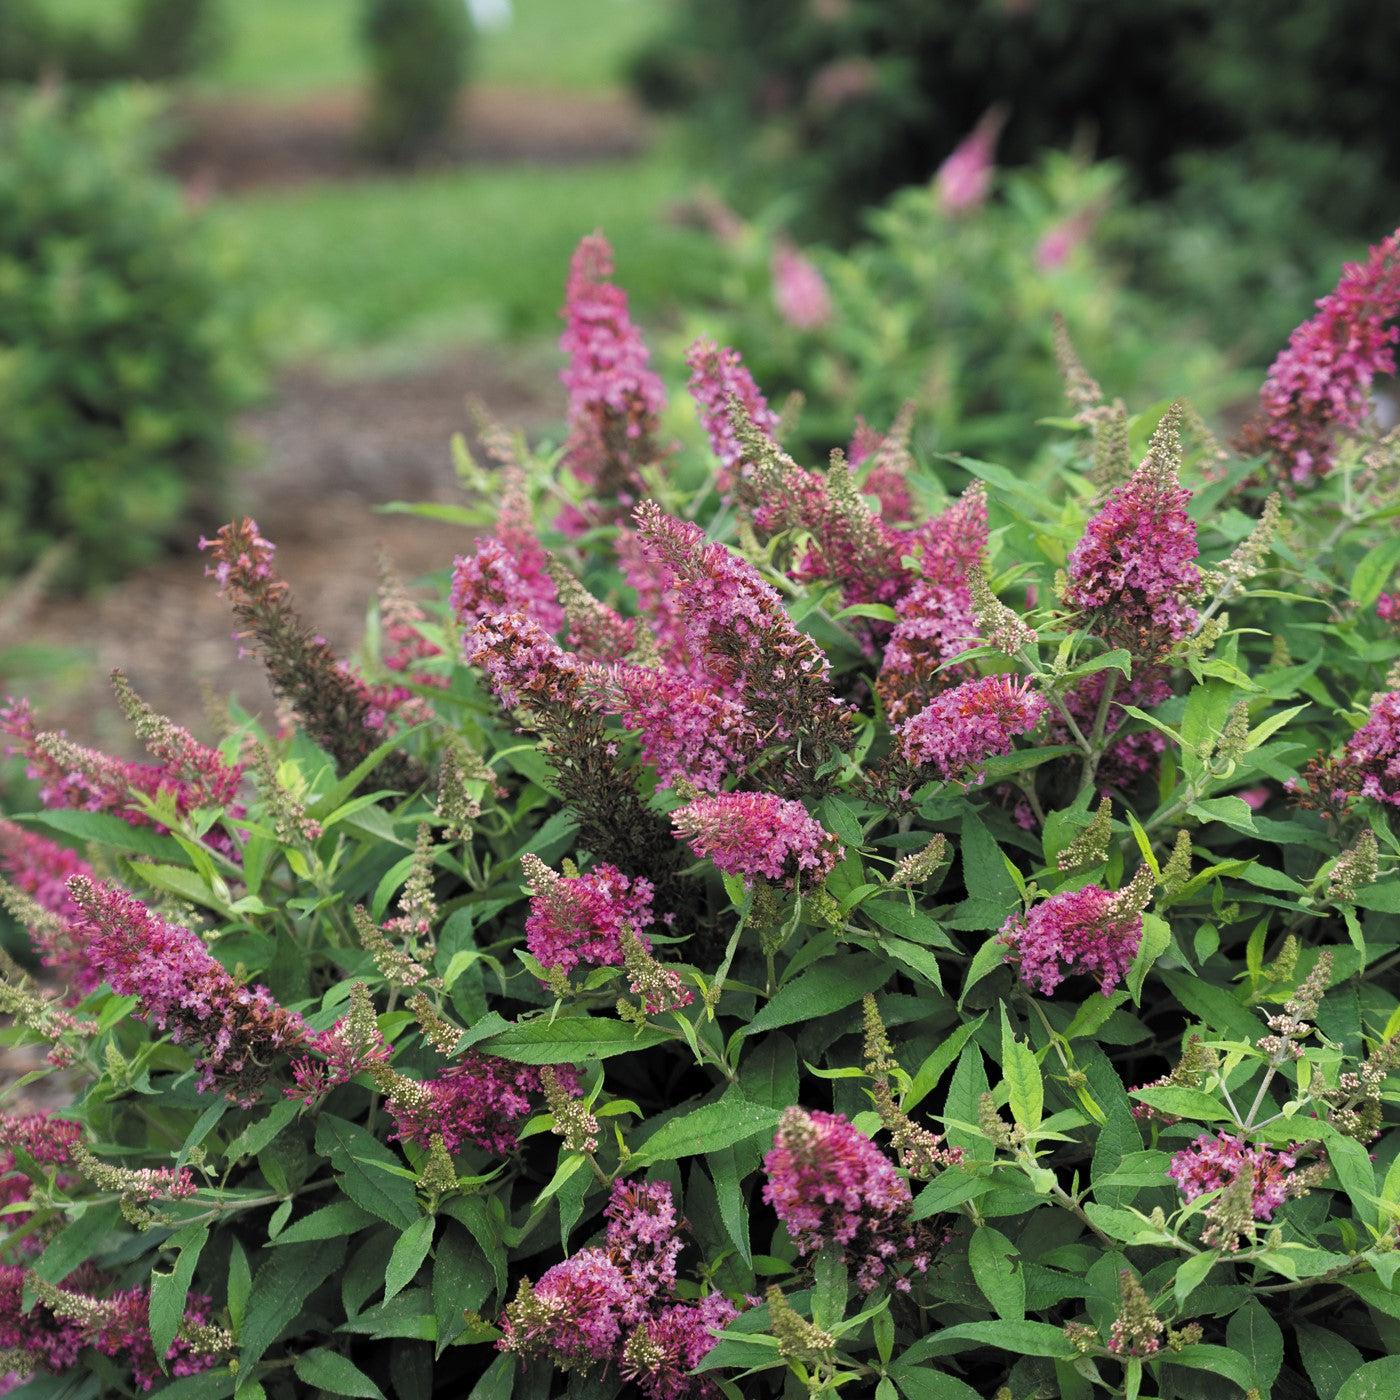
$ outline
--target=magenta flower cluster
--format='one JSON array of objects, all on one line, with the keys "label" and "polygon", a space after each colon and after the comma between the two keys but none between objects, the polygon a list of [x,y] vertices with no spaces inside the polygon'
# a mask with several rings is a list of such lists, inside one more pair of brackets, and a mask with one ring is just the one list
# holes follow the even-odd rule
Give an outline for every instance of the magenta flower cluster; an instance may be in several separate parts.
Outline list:
[{"label": "magenta flower cluster", "polygon": [[731,397],[739,402],[756,428],[770,435],[777,430],[778,420],[736,350],[719,347],[714,341],[702,338],[692,344],[685,357],[690,370],[689,389],[719,465],[715,486],[723,494],[732,488],[735,474],[743,462],[743,450],[734,431],[729,406]]},{"label": "magenta flower cluster", "polygon": [[1093,975],[1106,996],[1123,980],[1136,955],[1142,939],[1143,923],[1140,913],[1124,913],[1120,908],[1117,895],[1092,883],[1080,889],[1059,892],[1033,906],[1027,913],[1011,916],[1001,930],[1001,940],[1007,946],[1006,959],[1017,964],[1021,981],[1049,997],[1072,970]]},{"label": "magenta flower cluster", "polygon": [[93,876],[92,868],[71,850],[35,832],[31,832],[0,818],[0,873],[10,884],[31,898],[53,917],[53,921],[25,930],[42,964],[55,972],[70,1003],[75,1003],[98,986],[101,980],[90,964],[78,936],[75,920],[78,911],[67,889],[67,880],[75,875]]},{"label": "magenta flower cluster", "polygon": [[1046,702],[1029,681],[1002,673],[965,682],[934,698],[929,705],[897,728],[901,752],[909,763],[932,766],[943,779],[975,783],[983,780],[982,764],[992,756],[1011,753],[1015,737],[1032,731],[1046,708]]},{"label": "magenta flower cluster", "polygon": [[737,1315],[737,1309],[722,1294],[712,1293],[696,1302],[681,1302],[677,1296],[677,1258],[684,1242],[670,1186],[663,1182],[634,1182],[622,1178],[613,1184],[602,1244],[584,1248],[544,1272],[535,1284],[525,1286],[502,1320],[500,1348],[528,1360],[544,1357],[563,1370],[590,1370],[617,1364],[624,1378],[636,1385],[646,1400],[708,1400],[721,1394],[712,1380],[689,1374],[715,1344],[715,1334]]},{"label": "magenta flower cluster", "polygon": [[[493,1155],[506,1155],[518,1145],[518,1129],[540,1103],[541,1083],[538,1069],[470,1051],[436,1077],[417,1084],[413,1094],[390,1099],[388,1105],[396,1124],[395,1138],[427,1148],[435,1135],[441,1135],[448,1152],[454,1155],[473,1146]],[[568,1093],[577,1093],[577,1076],[565,1066],[557,1071],[560,1083]]]},{"label": "magenta flower cluster", "polygon": [[1360,794],[1394,807],[1400,807],[1400,691],[1389,691],[1374,696],[1367,721],[1347,742],[1345,755],[1358,773]]},{"label": "magenta flower cluster", "polygon": [[640,469],[658,459],[655,435],[666,400],[662,382],[649,367],[649,353],[629,314],[627,293],[610,281],[613,271],[613,252],[604,237],[596,234],[582,239],[573,256],[566,290],[565,327],[559,345],[569,358],[561,377],[569,395],[566,459],[577,480],[598,490],[599,499],[627,505],[626,493],[640,490]]},{"label": "magenta flower cluster", "polygon": [[1396,373],[1395,347],[1400,335],[1400,228],[1371,250],[1366,262],[1345,265],[1335,290],[1317,302],[1317,313],[1294,330],[1287,346],[1276,359],[1261,390],[1259,418],[1245,434],[1245,445],[1269,451],[1278,470],[1300,484],[1329,473],[1334,463],[1338,433],[1360,429],[1370,410],[1370,388],[1376,376]]},{"label": "magenta flower cluster", "polygon": [[578,966],[618,966],[623,963],[622,936],[625,925],[639,932],[652,924],[653,883],[643,877],[629,877],[611,864],[600,863],[582,875],[561,877],[553,874],[537,877],[524,928],[529,952],[545,968],[560,968],[567,974]]},{"label": "magenta flower cluster", "polygon": [[1186,509],[1191,493],[1179,484],[1174,473],[1149,458],[1127,481],[1113,491],[1102,509],[1089,521],[1068,562],[1069,585],[1064,595],[1067,606],[1087,612],[1089,626],[1113,644],[1127,647],[1136,656],[1153,657],[1194,630],[1197,615],[1191,603],[1201,588],[1196,528]]},{"label": "magenta flower cluster", "polygon": [[[61,1168],[70,1162],[74,1146],[82,1139],[82,1131],[78,1124],[45,1112],[25,1115],[0,1115],[0,1206],[14,1206],[27,1201],[31,1194],[32,1180],[18,1167],[17,1150],[42,1165]],[[6,1230],[14,1230],[31,1217],[28,1211],[10,1211],[3,1217]],[[61,1188],[70,1185],[76,1178],[60,1170],[56,1174],[56,1182]],[[24,1240],[25,1251],[39,1249],[41,1241],[32,1235]]]},{"label": "magenta flower cluster", "polygon": [[821,883],[845,852],[836,838],[812,818],[801,803],[772,794],[743,791],[701,797],[677,809],[672,815],[674,830],[700,858],[708,858],[721,872],[742,877],[749,883],[758,877],[790,887],[812,888]]},{"label": "magenta flower cluster", "polygon": [[1253,1217],[1259,1221],[1270,1221],[1275,1210],[1290,1196],[1288,1174],[1297,1166],[1296,1149],[1280,1150],[1261,1145],[1250,1146],[1229,1133],[1222,1132],[1213,1137],[1203,1134],[1173,1156],[1167,1174],[1177,1185],[1184,1199],[1189,1202],[1204,1194],[1232,1186],[1244,1175],[1251,1183]]},{"label": "magenta flower cluster", "polygon": [[246,1106],[255,1102],[268,1069],[277,1057],[305,1049],[309,1031],[300,1016],[281,1007],[264,987],[240,985],[209,951],[196,933],[161,919],[128,892],[114,885],[75,875],[68,888],[80,910],[77,920],[92,968],[118,995],[138,997],[137,1016],[168,1032],[173,1042],[187,1044],[195,1051],[199,1091],[221,1089],[232,1102]]},{"label": "magenta flower cluster", "polygon": [[[212,1368],[215,1356],[195,1353],[186,1341],[176,1338],[165,1355],[166,1373],[158,1365],[149,1328],[150,1290],[136,1287],[99,1300],[80,1294],[94,1320],[87,1322],[55,1314],[42,1300],[26,1311],[24,1306],[25,1268],[15,1265],[0,1265],[0,1349],[27,1353],[39,1370],[60,1374],[74,1366],[83,1347],[89,1347],[129,1368],[136,1388],[149,1392],[168,1374],[175,1377],[190,1376]],[[185,1309],[185,1324],[200,1327],[211,1319],[212,1300],[204,1294],[189,1292]],[[84,1267],[66,1281],[65,1291],[97,1285],[99,1280],[94,1270]]]},{"label": "magenta flower cluster", "polygon": [[945,214],[958,215],[970,212],[980,207],[989,195],[995,170],[994,159],[996,145],[1004,119],[1001,113],[995,109],[987,113],[941,164],[935,176],[934,185],[939,206]]},{"label": "magenta flower cluster", "polygon": [[897,1289],[908,1290],[907,1271],[925,1273],[931,1263],[927,1243],[909,1221],[912,1199],[909,1187],[890,1160],[842,1115],[791,1107],[784,1113],[772,1148],[763,1161],[767,1180],[762,1195],[788,1231],[800,1256],[806,1260],[827,1246],[837,1246],[852,1265],[858,1286],[866,1294],[890,1278]]}]

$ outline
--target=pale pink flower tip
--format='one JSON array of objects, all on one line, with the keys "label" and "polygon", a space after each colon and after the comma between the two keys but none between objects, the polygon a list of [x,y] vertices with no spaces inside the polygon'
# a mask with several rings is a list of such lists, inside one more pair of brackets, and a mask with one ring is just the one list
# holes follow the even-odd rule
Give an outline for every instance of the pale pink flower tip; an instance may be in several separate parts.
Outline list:
[{"label": "pale pink flower tip", "polygon": [[1254,1219],[1267,1222],[1289,1194],[1287,1175],[1296,1165],[1295,1150],[1278,1150],[1263,1146],[1251,1147],[1232,1135],[1222,1132],[1213,1138],[1205,1133],[1173,1156],[1166,1175],[1176,1182],[1185,1200],[1189,1202],[1204,1194],[1233,1185],[1242,1175],[1248,1175],[1252,1183],[1252,1206]]},{"label": "pale pink flower tip", "polygon": [[819,328],[829,322],[832,316],[831,296],[825,280],[814,263],[786,241],[780,241],[774,251],[772,262],[773,296],[779,314],[787,324],[798,330],[811,330]]},{"label": "pale pink flower tip", "polygon": [[987,113],[945,160],[935,176],[935,189],[940,207],[946,214],[962,214],[980,207],[990,192],[994,171],[994,152],[1004,119],[1000,111],[994,109]]},{"label": "pale pink flower tip", "polygon": [[1360,794],[1395,807],[1400,807],[1400,691],[1389,691],[1373,697],[1370,714],[1366,722],[1349,740],[1346,747],[1347,757],[1360,771]]}]

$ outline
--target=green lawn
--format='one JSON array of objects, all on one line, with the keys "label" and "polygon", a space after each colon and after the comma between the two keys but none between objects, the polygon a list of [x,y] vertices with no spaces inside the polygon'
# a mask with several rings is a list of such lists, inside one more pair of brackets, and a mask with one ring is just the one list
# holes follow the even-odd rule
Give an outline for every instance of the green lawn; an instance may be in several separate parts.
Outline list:
[{"label": "green lawn", "polygon": [[[619,84],[627,57],[664,18],[664,0],[514,0],[514,19],[507,28],[480,34],[473,77],[478,81],[570,90],[608,89]],[[358,0],[225,0],[226,41],[222,57],[204,81],[223,88],[290,94],[322,87],[355,85],[363,67],[357,33],[360,11]]]},{"label": "green lawn", "polygon": [[323,354],[338,358],[421,353],[443,344],[500,337],[525,338],[556,333],[569,254],[581,235],[601,227],[616,247],[619,279],[630,290],[638,316],[654,319],[676,301],[714,284],[715,253],[709,239],[666,222],[663,206],[688,188],[683,168],[663,147],[641,159],[569,167],[497,166],[250,195],[215,204],[210,217],[232,236],[246,263],[247,288],[275,317],[281,349],[290,354]]}]

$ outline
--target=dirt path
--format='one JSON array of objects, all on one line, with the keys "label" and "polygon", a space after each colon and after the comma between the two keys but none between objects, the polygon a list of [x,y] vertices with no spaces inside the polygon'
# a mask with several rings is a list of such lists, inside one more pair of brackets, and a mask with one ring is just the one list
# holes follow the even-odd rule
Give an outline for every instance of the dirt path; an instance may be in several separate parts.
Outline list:
[{"label": "dirt path", "polygon": [[[536,431],[559,415],[563,403],[547,363],[503,357],[499,352],[473,349],[407,375],[342,380],[305,368],[285,377],[274,400],[246,420],[243,428],[263,466],[242,478],[242,507],[278,547],[279,566],[291,585],[299,610],[341,651],[357,646],[375,586],[376,548],[382,544],[404,578],[448,568],[468,538],[461,528],[413,517],[375,514],[372,507],[393,500],[463,501],[451,468],[450,438],[469,427],[468,400],[480,400],[502,423]],[[193,550],[161,562],[92,599],[48,601],[33,616],[33,635],[48,645],[80,651],[90,663],[76,682],[32,688],[43,723],[64,727],[75,739],[130,753],[132,742],[111,702],[105,676],[119,665],[157,709],[207,736],[199,687],[207,680],[218,693],[236,693],[243,705],[268,715],[271,701],[256,661],[236,658],[228,609],[202,574],[203,562]]]},{"label": "dirt path", "polygon": [[[383,175],[394,170],[367,158],[360,144],[362,100],[355,92],[329,92],[295,100],[239,97],[190,97],[173,114],[182,136],[167,162],[172,171],[200,191],[219,192]],[[646,145],[649,131],[642,111],[624,95],[598,96],[479,86],[464,96],[456,129],[443,138],[422,164],[439,167],[465,163],[524,161],[565,164],[638,154]]]}]

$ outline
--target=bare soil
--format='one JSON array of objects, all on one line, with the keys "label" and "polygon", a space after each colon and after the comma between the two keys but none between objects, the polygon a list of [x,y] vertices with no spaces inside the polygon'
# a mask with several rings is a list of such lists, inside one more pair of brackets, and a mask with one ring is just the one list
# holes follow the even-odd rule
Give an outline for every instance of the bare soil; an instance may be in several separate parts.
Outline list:
[{"label": "bare soil", "polygon": [[[174,112],[180,139],[166,161],[171,171],[199,191],[212,193],[386,175],[404,168],[387,166],[369,157],[361,141],[362,98],[355,92],[326,92],[290,100],[231,96],[186,98]],[[528,162],[565,164],[634,155],[644,148],[649,133],[643,113],[627,96],[550,93],[546,100],[538,91],[486,86],[475,88],[464,97],[456,126],[413,169],[449,167],[466,163]]]},{"label": "bare soil", "polygon": [[[285,375],[274,398],[243,423],[253,456],[264,464],[243,475],[240,509],[256,518],[265,536],[278,545],[278,561],[301,613],[344,654],[353,650],[362,636],[366,609],[374,597],[379,546],[407,580],[449,567],[471,538],[463,528],[407,515],[375,514],[374,507],[394,500],[465,502],[451,467],[450,438],[470,430],[469,401],[478,400],[501,422],[530,431],[558,416],[562,404],[546,366],[476,348],[402,375],[337,379],[310,368]],[[119,665],[155,708],[208,737],[200,688],[206,681],[219,694],[235,693],[245,706],[270,717],[272,702],[256,660],[238,657],[227,606],[203,574],[203,560],[192,549],[142,571],[94,598],[45,600],[33,614],[32,635],[51,647],[72,648],[88,661],[73,682],[34,688],[41,722],[113,752],[132,752],[132,741],[110,698],[106,676]]]}]

